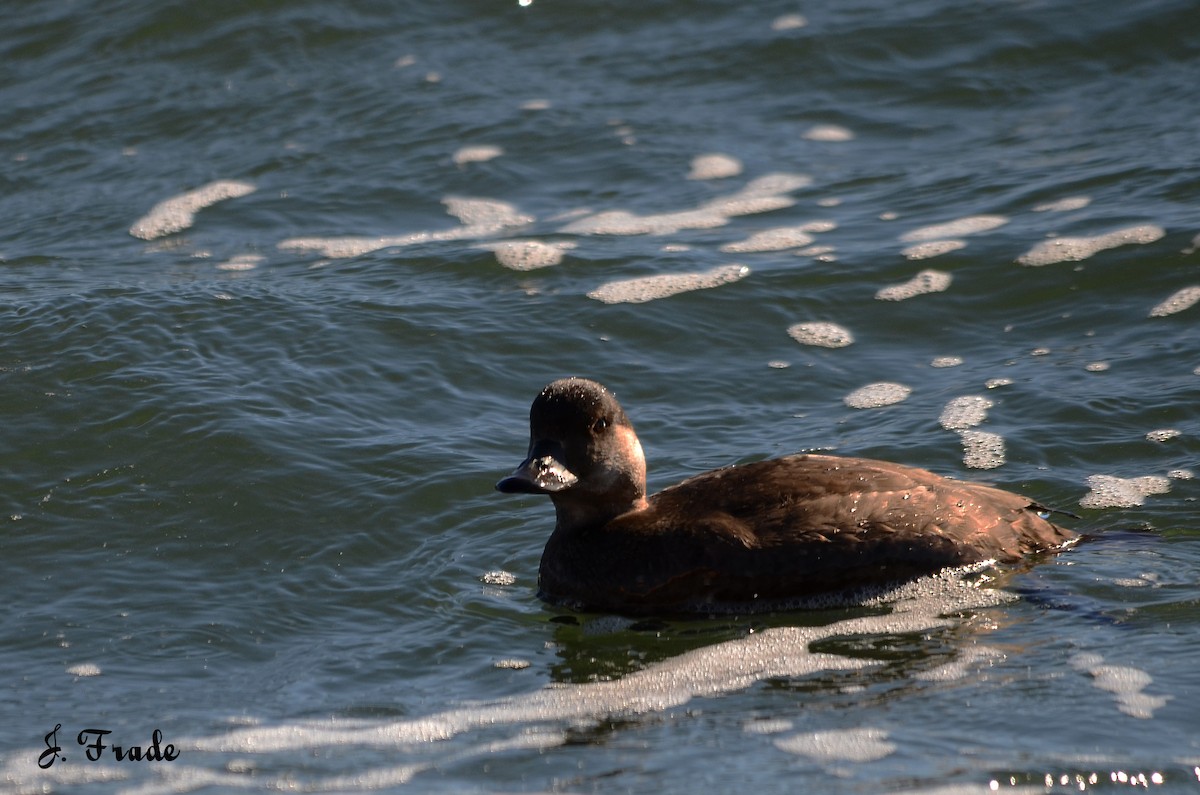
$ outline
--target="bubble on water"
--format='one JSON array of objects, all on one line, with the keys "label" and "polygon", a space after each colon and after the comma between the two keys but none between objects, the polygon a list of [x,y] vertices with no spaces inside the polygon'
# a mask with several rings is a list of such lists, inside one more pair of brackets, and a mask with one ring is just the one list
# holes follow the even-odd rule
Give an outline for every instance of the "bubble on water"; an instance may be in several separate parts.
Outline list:
[{"label": "bubble on water", "polygon": [[845,347],[853,343],[854,339],[849,330],[835,323],[822,321],[797,323],[789,327],[786,331],[793,339],[802,344],[830,348],[838,348]]},{"label": "bubble on water", "polygon": [[733,264],[714,268],[707,271],[681,274],[664,274],[609,282],[589,292],[588,297],[608,304],[623,303],[643,303],[687,292],[712,288],[738,281],[748,275],[751,270],[743,265]]},{"label": "bubble on water", "polygon": [[417,63],[417,57],[411,54],[407,54],[399,57],[393,62],[393,67],[399,69],[406,68]]},{"label": "bubble on water", "polygon": [[931,225],[912,230],[902,235],[899,239],[904,242],[911,242],[930,241],[954,238],[986,232],[1004,225],[1010,221],[1007,217],[998,215],[976,215],[961,218],[939,224]]},{"label": "bubble on water", "polygon": [[999,377],[990,379],[985,382],[985,387],[988,389],[993,389],[1005,386],[1008,386],[1014,383],[1013,379],[1005,377]]},{"label": "bubble on water", "polygon": [[871,728],[820,731],[795,735],[775,740],[774,745],[781,750],[823,762],[838,761],[869,762],[884,758],[892,754],[897,746],[888,739],[887,731]]},{"label": "bubble on water", "polygon": [[805,139],[813,141],[826,142],[844,142],[853,140],[855,136],[853,132],[846,128],[838,125],[830,124],[820,124],[810,128],[801,136]]},{"label": "bubble on water", "polygon": [[1046,347],[1039,347],[1030,351],[1030,355],[1036,357],[1046,356],[1051,353],[1051,349]]},{"label": "bubble on water", "polygon": [[1103,372],[1109,370],[1111,366],[1108,362],[1093,362],[1086,365],[1084,369],[1089,372]]},{"label": "bubble on water", "polygon": [[760,231],[753,234],[745,240],[721,245],[720,250],[727,253],[740,253],[763,252],[785,250],[805,246],[813,242],[812,236],[805,232],[802,227],[782,227]]},{"label": "bubble on water", "polygon": [[939,356],[930,361],[930,366],[934,368],[948,368],[962,365],[964,361],[963,357],[953,356]]},{"label": "bubble on water", "polygon": [[950,240],[931,241],[920,243],[904,248],[901,253],[909,260],[924,260],[965,248],[967,243],[961,240],[954,239]]},{"label": "bubble on water", "polygon": [[786,361],[780,360],[772,360],[768,362],[768,367],[775,369],[786,369],[790,367],[790,363]]},{"label": "bubble on water", "polygon": [[1195,474],[1192,470],[1184,469],[1176,469],[1168,472],[1168,478],[1178,480],[1191,480],[1195,478]]},{"label": "bubble on water", "polygon": [[1134,507],[1143,505],[1147,496],[1169,492],[1170,486],[1168,478],[1154,475],[1128,478],[1097,474],[1088,477],[1086,482],[1090,490],[1080,501],[1080,507],[1098,509],[1120,507]]},{"label": "bubble on water", "polygon": [[878,382],[863,386],[851,392],[843,398],[843,402],[849,407],[859,409],[877,408],[901,402],[908,398],[912,391],[910,387],[895,382]]},{"label": "bubble on water", "polygon": [[718,153],[711,153],[695,157],[691,162],[690,170],[686,178],[690,180],[708,180],[728,178],[740,175],[743,170],[743,163],[735,157]]},{"label": "bubble on water", "polygon": [[493,236],[509,229],[526,225],[536,220],[531,216],[520,213],[515,206],[506,202],[489,199],[458,197],[447,197],[443,201],[448,213],[462,222],[464,226],[438,231],[421,231],[391,236],[302,237],[286,239],[277,244],[279,249],[301,252],[316,252],[333,259],[353,257],[379,250],[425,243],[475,239]]},{"label": "bubble on water", "polygon": [[1149,317],[1163,317],[1189,309],[1200,301],[1200,285],[1182,288],[1151,309]]},{"label": "bubble on water", "polygon": [[564,257],[565,252],[576,247],[574,242],[564,241],[548,243],[536,240],[510,240],[484,244],[480,248],[493,251],[499,264],[512,270],[521,271],[528,271],[558,265]]},{"label": "bubble on water", "polygon": [[480,575],[480,581],[485,584],[496,586],[510,586],[516,583],[517,579],[514,574],[503,570],[492,570]]},{"label": "bubble on water", "polygon": [[251,183],[228,180],[220,180],[209,183],[191,191],[167,199],[155,205],[148,213],[133,224],[129,231],[132,236],[146,240],[156,239],[189,228],[194,224],[196,212],[224,200],[241,197],[254,192],[257,188]]},{"label": "bubble on water", "polygon": [[81,663],[70,666],[66,669],[66,673],[79,677],[92,677],[101,675],[101,670],[99,666],[93,663]]},{"label": "bubble on water", "polygon": [[492,145],[476,145],[462,147],[454,152],[452,159],[455,165],[461,166],[473,163],[487,162],[503,155],[504,151],[501,147]]},{"label": "bubble on water", "polygon": [[790,13],[776,17],[772,22],[771,29],[775,31],[785,31],[799,29],[804,27],[808,24],[806,19],[803,15],[796,13]]},{"label": "bubble on water", "polygon": [[522,102],[519,106],[520,109],[526,111],[541,111],[549,109],[552,105],[549,100],[540,98],[538,99],[532,99]]},{"label": "bubble on water", "polygon": [[920,272],[904,283],[880,289],[874,297],[879,300],[896,301],[905,300],[916,296],[944,291],[949,287],[952,281],[952,277],[949,273],[928,269]]},{"label": "bubble on water", "polygon": [[993,469],[1002,466],[1006,461],[1005,441],[1001,435],[991,432],[975,430],[963,430],[959,432],[964,452],[963,461],[965,466],[975,469]]},{"label": "bubble on water", "polygon": [[939,421],[942,427],[948,430],[960,430],[973,427],[982,423],[987,418],[987,411],[995,404],[990,400],[982,396],[974,395],[956,397],[948,402],[940,414]]},{"label": "bubble on water", "polygon": [[1088,237],[1056,237],[1039,243],[1018,258],[1017,262],[1025,266],[1038,267],[1063,262],[1084,260],[1102,251],[1130,244],[1148,244],[1158,240],[1165,236],[1165,230],[1160,227],[1152,225],[1139,225],[1123,228],[1109,233]]},{"label": "bubble on water", "polygon": [[1164,442],[1182,435],[1182,431],[1175,429],[1158,429],[1150,432],[1146,434],[1146,439],[1151,441],[1160,442]]},{"label": "bubble on water", "polygon": [[229,271],[245,271],[254,269],[259,264],[265,260],[265,256],[253,254],[239,254],[215,266],[218,270]]},{"label": "bubble on water", "polygon": [[1031,208],[1035,212],[1060,212],[1071,211],[1085,208],[1091,204],[1091,198],[1084,196],[1076,196],[1072,197],[1065,197],[1056,201],[1039,204]]}]

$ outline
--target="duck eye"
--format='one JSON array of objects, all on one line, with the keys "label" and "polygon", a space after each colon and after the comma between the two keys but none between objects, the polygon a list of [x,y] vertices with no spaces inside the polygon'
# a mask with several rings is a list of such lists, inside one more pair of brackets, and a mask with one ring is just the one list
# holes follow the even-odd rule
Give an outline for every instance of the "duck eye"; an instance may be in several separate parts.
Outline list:
[{"label": "duck eye", "polygon": [[603,432],[608,426],[608,421],[604,418],[599,418],[592,424],[592,431],[595,433]]}]

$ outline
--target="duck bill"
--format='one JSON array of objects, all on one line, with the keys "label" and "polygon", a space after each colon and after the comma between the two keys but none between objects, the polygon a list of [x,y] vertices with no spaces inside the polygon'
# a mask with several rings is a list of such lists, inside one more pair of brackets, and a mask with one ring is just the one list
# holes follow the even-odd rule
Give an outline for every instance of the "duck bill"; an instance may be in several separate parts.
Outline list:
[{"label": "duck bill", "polygon": [[506,493],[552,494],[570,488],[579,480],[563,463],[557,450],[548,450],[546,445],[535,445],[531,450],[529,456],[508,476],[499,481],[495,486],[498,491]]}]

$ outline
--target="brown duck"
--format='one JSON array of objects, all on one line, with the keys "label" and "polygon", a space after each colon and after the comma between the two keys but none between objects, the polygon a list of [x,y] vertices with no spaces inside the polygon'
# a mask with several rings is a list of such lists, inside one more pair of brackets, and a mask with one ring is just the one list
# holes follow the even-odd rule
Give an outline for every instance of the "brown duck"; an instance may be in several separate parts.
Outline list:
[{"label": "brown duck", "polygon": [[1025,497],[985,485],[948,479],[922,469],[867,459],[804,454],[718,469],[698,475],[647,498],[645,457],[633,427],[614,395],[601,384],[580,377],[551,382],[534,400],[530,413],[531,439],[527,457],[513,473],[495,485],[500,492],[549,494],[558,518],[541,560],[539,581],[542,598],[586,608],[632,613],[769,608],[822,595],[883,586],[953,567],[992,561],[1011,564],[1032,553],[1060,549],[1077,535],[1048,521],[1048,511]]}]

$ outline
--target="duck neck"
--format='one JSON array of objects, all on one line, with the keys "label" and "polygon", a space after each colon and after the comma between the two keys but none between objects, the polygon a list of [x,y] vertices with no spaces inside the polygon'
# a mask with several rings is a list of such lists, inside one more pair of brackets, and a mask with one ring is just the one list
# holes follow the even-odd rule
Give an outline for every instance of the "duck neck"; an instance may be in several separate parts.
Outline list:
[{"label": "duck neck", "polygon": [[601,527],[617,517],[627,513],[643,510],[648,507],[644,482],[626,482],[599,495],[571,489],[551,495],[556,511],[557,527],[567,531]]}]

